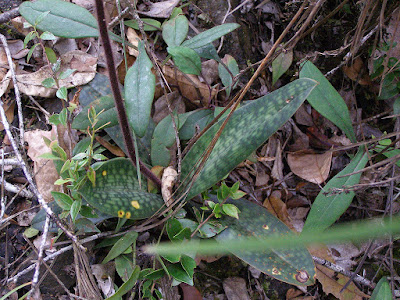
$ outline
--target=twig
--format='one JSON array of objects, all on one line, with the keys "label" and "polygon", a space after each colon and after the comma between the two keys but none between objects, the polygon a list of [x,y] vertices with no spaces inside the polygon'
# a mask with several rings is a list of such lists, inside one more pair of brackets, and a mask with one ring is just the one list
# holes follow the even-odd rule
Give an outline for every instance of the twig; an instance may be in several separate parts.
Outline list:
[{"label": "twig", "polygon": [[0,15],[0,24],[6,23],[7,22],[16,17],[20,15],[18,6],[15,8],[14,8],[1,14]]},{"label": "twig", "polygon": [[23,197],[30,198],[28,199],[32,199],[36,196],[31,192],[23,188],[21,188],[10,183],[4,180],[3,181],[3,182],[5,190],[6,190],[13,193],[18,194]]},{"label": "twig", "polygon": [[58,218],[47,204],[40,192],[39,192],[27,167],[24,161],[11,132],[9,123],[6,117],[3,105],[3,101],[0,100],[0,113],[3,125],[6,132],[10,140],[12,147],[19,162],[26,178],[30,185],[32,190],[37,197],[40,204],[48,215],[52,218],[60,229],[62,229],[65,234],[81,248],[85,251],[85,249],[79,242],[76,236],[71,233],[61,222],[59,218]]},{"label": "twig", "polygon": [[37,285],[39,278],[40,270],[40,266],[42,261],[44,248],[45,247],[48,231],[50,219],[49,215],[46,215],[46,217],[43,231],[42,238],[39,248],[38,255],[38,259],[36,263],[36,266],[32,281],[31,289],[28,296],[28,299],[31,299],[37,289]]},{"label": "twig", "polygon": [[18,111],[19,124],[20,138],[21,144],[24,144],[24,128],[22,110],[21,98],[14,68],[14,65],[12,59],[11,53],[9,49],[7,41],[4,35],[0,34],[0,38],[4,47],[6,54],[13,83],[14,87],[14,91],[16,99]]},{"label": "twig", "polygon": [[313,259],[316,263],[326,267],[334,271],[342,274],[348,277],[350,277],[354,276],[354,281],[367,287],[374,288],[376,284],[363,277],[357,274],[354,275],[354,273],[346,270],[340,266],[333,263],[324,259],[318,257],[312,256]]},{"label": "twig", "polygon": [[[95,0],[96,7],[97,19],[99,27],[100,37],[103,44],[104,51],[106,54],[106,62],[109,75],[110,83],[117,111],[119,122],[126,147],[130,159],[133,165],[135,165],[135,155],[133,138],[132,137],[128,120],[121,93],[118,82],[111,44],[108,34],[106,21],[105,20],[104,6],[102,0]],[[161,188],[161,180],[148,168],[140,160],[139,163],[141,172],[149,179],[154,182],[157,187]]]}]

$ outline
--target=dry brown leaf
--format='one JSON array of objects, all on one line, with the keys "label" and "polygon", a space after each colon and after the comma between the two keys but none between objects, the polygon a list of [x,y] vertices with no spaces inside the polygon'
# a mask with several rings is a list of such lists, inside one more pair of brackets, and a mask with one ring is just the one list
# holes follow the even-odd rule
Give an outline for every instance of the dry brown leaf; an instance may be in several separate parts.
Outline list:
[{"label": "dry brown leaf", "polygon": [[152,17],[157,18],[168,18],[171,14],[172,11],[175,7],[180,1],[181,0],[170,0],[166,1],[159,2],[153,3],[151,3],[150,10],[146,12],[140,11],[141,14]]},{"label": "dry brown leaf", "polygon": [[365,67],[361,58],[357,57],[353,62],[353,64],[349,66],[344,66],[343,69],[344,73],[352,80],[357,82],[361,85],[369,85],[372,83],[368,74],[367,68]]},{"label": "dry brown leaf", "polygon": [[52,131],[35,130],[33,131],[25,132],[24,139],[29,145],[28,151],[28,155],[34,163],[34,168],[35,180],[39,191],[42,195],[45,201],[48,202],[52,201],[51,191],[55,191],[59,190],[59,186],[54,185],[54,183],[59,177],[55,167],[53,161],[43,158],[39,158],[40,155],[51,152],[51,151],[44,142],[43,137],[45,137],[51,140],[56,140],[56,127],[53,127]]},{"label": "dry brown leaf", "polygon": [[180,286],[182,290],[183,294],[183,300],[202,300],[203,298],[201,294],[197,288],[193,286],[191,286],[185,283],[181,283]]},{"label": "dry brown leaf", "polygon": [[280,140],[275,137],[276,141],[276,146],[275,159],[271,173],[271,175],[274,179],[279,180],[283,179],[283,168],[282,155],[282,151],[281,147]]},{"label": "dry brown leaf", "polygon": [[[141,40],[141,38],[133,28],[128,27],[126,35],[129,42],[133,45],[137,47],[138,47],[139,40]],[[128,45],[128,51],[131,56],[137,57],[139,54],[138,50],[137,50],[132,47],[129,47]]]},{"label": "dry brown leaf", "polygon": [[211,90],[211,99],[210,96],[210,91],[207,85],[199,81],[199,79],[194,75],[188,74],[184,74],[179,71],[165,65],[162,67],[162,71],[170,85],[178,86],[181,93],[184,97],[190,100],[193,104],[199,105],[208,106],[209,100],[214,98],[217,92],[215,88]]},{"label": "dry brown leaf", "polygon": [[264,170],[260,168],[260,169],[257,170],[256,180],[255,184],[257,187],[266,185],[267,184],[268,184],[270,177]]},{"label": "dry brown leaf", "polygon": [[[15,104],[15,100],[10,98],[6,100],[3,100],[3,107],[5,111],[6,117],[8,121],[11,124],[13,122],[15,114],[14,113]],[[0,130],[3,130],[4,128],[2,121],[1,123],[0,121]]]},{"label": "dry brown leaf", "polygon": [[287,209],[286,204],[281,200],[280,193],[279,191],[274,191],[269,197],[264,200],[263,205],[265,207],[269,210],[268,211],[278,218],[283,222],[291,229],[293,230],[294,228],[291,222]]},{"label": "dry brown leaf", "polygon": [[[60,71],[64,71],[67,69],[76,69],[77,71],[67,78],[59,81],[60,86],[68,88],[86,84],[92,80],[96,74],[97,58],[78,50],[69,52],[61,56],[62,63],[61,64]],[[22,74],[16,75],[19,89],[21,93],[28,95],[44,97],[53,97],[56,92],[57,88],[47,88],[43,87],[42,82],[45,78],[51,77],[51,72],[47,66],[44,66],[37,71],[32,73]]]},{"label": "dry brown leaf", "polygon": [[164,95],[160,97],[155,101],[154,106],[154,110],[153,119],[155,123],[158,123],[163,119],[170,114],[167,101],[166,98],[167,98],[169,103],[172,110],[173,111],[179,114],[184,113],[185,113],[185,104],[182,98],[183,97],[179,95],[178,91],[174,91],[171,93],[167,94],[167,97]]},{"label": "dry brown leaf", "polygon": [[119,157],[126,157],[126,156],[122,149],[119,147],[115,145],[113,145],[104,139],[100,136],[96,135],[96,141],[98,142],[113,154]]},{"label": "dry brown leaf", "polygon": [[223,281],[223,288],[226,296],[228,300],[250,300],[250,297],[247,290],[246,282],[243,278],[237,277],[229,277]]},{"label": "dry brown leaf", "polygon": [[290,168],[293,173],[302,178],[308,181],[316,184],[320,184],[324,182],[328,178],[331,165],[332,157],[332,151],[328,151],[321,154],[300,152],[294,153],[289,153],[287,159]]},{"label": "dry brown leaf", "polygon": [[172,196],[173,196],[173,188],[178,176],[177,171],[172,167],[167,167],[164,171],[162,176],[162,180],[161,189],[162,196],[167,207],[171,206],[173,204],[174,200]]},{"label": "dry brown leaf", "polygon": [[[341,274],[337,274],[332,270],[320,265],[316,265],[316,277],[321,284],[323,289],[326,294],[331,294],[340,300],[362,300],[364,297],[369,297],[363,293],[358,289],[354,283],[351,283],[341,294],[340,292],[341,290],[347,282],[349,278],[348,278]],[[331,262],[334,263],[334,259],[330,256],[328,248],[321,246],[317,248],[313,248],[309,249],[310,253],[313,255]]]},{"label": "dry brown leaf", "polygon": [[202,62],[202,75],[204,79],[207,83],[211,85],[212,84],[219,78],[218,63],[217,61],[209,59],[211,60],[209,60]]}]

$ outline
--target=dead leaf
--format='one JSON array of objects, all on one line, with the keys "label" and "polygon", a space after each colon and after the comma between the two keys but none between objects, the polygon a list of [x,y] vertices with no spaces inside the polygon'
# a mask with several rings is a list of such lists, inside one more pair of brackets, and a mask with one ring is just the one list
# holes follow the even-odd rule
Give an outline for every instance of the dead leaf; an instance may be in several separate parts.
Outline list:
[{"label": "dead leaf", "polygon": [[117,146],[113,145],[100,136],[96,135],[95,137],[97,142],[98,142],[113,154],[119,157],[126,157],[126,156],[122,149]]},{"label": "dead leaf", "polygon": [[283,168],[282,155],[282,151],[281,147],[280,140],[275,137],[276,141],[276,146],[275,159],[273,167],[271,173],[271,175],[274,179],[279,180],[283,179]]},{"label": "dead leaf", "polygon": [[256,180],[255,184],[257,187],[267,185],[269,181],[270,177],[266,172],[264,169],[258,168],[257,171]]},{"label": "dead leaf", "polygon": [[[6,99],[8,100],[3,100],[3,107],[5,111],[6,117],[7,119],[10,124],[13,122],[15,114],[14,115],[15,104],[15,100],[10,98]],[[4,127],[2,122],[0,122],[0,130],[4,130]]]},{"label": "dead leaf", "polygon": [[55,167],[53,161],[46,159],[37,157],[42,154],[51,152],[51,151],[44,142],[43,137],[45,137],[51,140],[56,140],[56,127],[53,127],[52,131],[37,130],[25,132],[24,139],[29,145],[28,151],[28,155],[34,163],[34,171],[37,187],[46,202],[52,201],[51,191],[59,191],[59,186],[54,185],[54,183],[59,177]]},{"label": "dead leaf", "polygon": [[109,297],[115,294],[114,284],[115,264],[114,262],[109,262],[105,264],[95,264],[91,265],[92,272],[97,281],[99,287],[106,297]]},{"label": "dead leaf", "polygon": [[332,157],[332,151],[328,151],[324,153],[320,154],[314,153],[304,153],[304,151],[293,153],[289,153],[287,159],[290,168],[292,172],[303,179],[316,184],[320,184],[324,182],[328,178],[331,165]]},{"label": "dead leaf", "polygon": [[173,111],[179,114],[186,112],[185,108],[185,104],[182,98],[183,97],[179,95],[178,91],[174,91],[174,92],[167,94],[167,97],[164,95],[157,99],[154,104],[154,110],[153,119],[155,123],[158,123],[163,119],[170,114],[167,101],[166,98],[167,98],[169,103],[172,110]]},{"label": "dead leaf", "polygon": [[211,59],[203,62],[202,63],[202,75],[206,82],[211,85],[212,84],[219,78],[218,63],[217,61]]},{"label": "dead leaf", "polygon": [[209,101],[214,98],[217,92],[215,88],[210,91],[210,90],[206,84],[200,82],[197,76],[189,74],[184,74],[179,71],[165,65],[162,67],[162,71],[170,85],[174,85],[180,88],[179,90],[183,96],[198,106],[201,104],[204,106],[208,106]]},{"label": "dead leaf", "polygon": [[[362,300],[364,297],[369,297],[363,293],[358,289],[354,283],[351,283],[341,294],[340,292],[341,290],[347,282],[349,278],[348,278],[341,274],[336,274],[336,272],[332,270],[320,265],[316,265],[316,277],[321,284],[323,289],[326,294],[331,294],[340,300]],[[330,255],[328,250],[325,246],[321,246],[317,248],[313,248],[309,249],[310,253],[313,255],[331,262],[334,263],[334,261]]]},{"label": "dead leaf", "polygon": [[286,204],[281,200],[281,196],[279,191],[273,191],[270,196],[264,200],[263,205],[265,207],[269,210],[268,211],[278,218],[283,222],[291,229],[293,230],[294,228],[290,219],[287,209]]},{"label": "dead leaf", "polygon": [[229,277],[223,281],[223,286],[226,296],[228,300],[250,300],[250,296],[248,294],[247,289],[246,282],[243,278],[237,277]]},{"label": "dead leaf", "polygon": [[203,298],[201,294],[197,288],[184,283],[181,283],[180,286],[182,290],[183,294],[183,300],[202,300]]},{"label": "dead leaf", "polygon": [[[60,86],[70,88],[85,84],[91,81],[94,77],[96,73],[97,62],[97,58],[78,50],[69,52],[61,56],[62,63],[61,64],[60,71],[64,71],[68,69],[76,69],[77,71],[65,79],[59,80]],[[20,92],[28,95],[44,97],[53,97],[56,92],[57,88],[45,88],[42,84],[43,80],[52,76],[48,66],[44,66],[37,71],[32,73],[22,74],[16,75],[18,85]]]},{"label": "dead leaf", "polygon": [[352,65],[343,67],[343,72],[353,81],[357,82],[361,85],[369,85],[372,83],[368,74],[367,68],[365,67],[363,62],[361,58],[357,57],[358,58],[355,58]]},{"label": "dead leaf", "polygon": [[173,188],[178,176],[177,172],[173,167],[169,166],[164,171],[162,177],[161,192],[165,203],[167,207],[171,206],[173,204],[174,200],[172,197],[173,193]]},{"label": "dead leaf", "polygon": [[[139,40],[141,40],[141,38],[133,28],[129,27],[128,27],[126,35],[129,42],[133,45],[137,47],[138,47]],[[128,46],[128,51],[131,56],[137,57],[139,54],[138,50],[133,48],[133,47]]]},{"label": "dead leaf", "polygon": [[150,10],[146,12],[142,11],[139,11],[139,13],[148,16],[156,18],[168,18],[171,14],[172,11],[175,7],[180,1],[181,0],[167,0],[169,1],[165,1],[153,3],[150,4]]}]

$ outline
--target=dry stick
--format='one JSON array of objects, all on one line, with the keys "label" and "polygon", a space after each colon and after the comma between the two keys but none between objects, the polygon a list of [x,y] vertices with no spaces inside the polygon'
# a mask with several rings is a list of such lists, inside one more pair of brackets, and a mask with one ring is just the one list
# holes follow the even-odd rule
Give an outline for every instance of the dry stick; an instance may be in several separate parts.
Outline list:
[{"label": "dry stick", "polygon": [[18,7],[10,10],[1,14],[0,15],[0,24],[2,24],[8,22],[14,18],[20,15],[19,10],[19,8]]},{"label": "dry stick", "polygon": [[17,158],[20,164],[26,178],[30,185],[32,190],[37,197],[40,204],[48,215],[52,218],[60,229],[74,242],[83,250],[86,250],[79,242],[76,236],[71,233],[61,222],[59,218],[58,218],[47,204],[40,192],[39,192],[27,167],[25,163],[14,139],[11,133],[10,126],[6,117],[2,101],[0,99],[0,113],[3,125],[6,132],[10,139],[11,144]]},{"label": "dry stick", "polygon": [[22,146],[24,143],[24,128],[22,111],[21,98],[15,72],[13,63],[11,55],[6,38],[1,34],[0,33],[0,38],[4,47],[6,54],[13,82],[15,95],[18,109],[19,127],[20,135],[20,139]]},{"label": "dry stick", "polygon": [[[96,11],[100,34],[100,38],[102,42],[106,58],[106,62],[109,75],[110,83],[117,111],[120,126],[129,157],[133,165],[135,165],[135,154],[134,145],[127,116],[118,82],[111,44],[108,34],[103,2],[102,0],[95,0],[96,7]],[[149,179],[159,188],[161,187],[161,180],[139,160],[140,169],[143,174]]]},{"label": "dry stick", "polygon": [[28,299],[31,299],[33,294],[34,296],[38,287],[37,285],[39,278],[40,270],[40,266],[42,262],[44,248],[46,243],[49,226],[50,219],[49,215],[46,215],[46,217],[42,236],[41,237],[41,242],[39,248],[38,254],[38,258],[36,264],[36,266],[32,281],[31,288],[31,289],[28,295]]}]

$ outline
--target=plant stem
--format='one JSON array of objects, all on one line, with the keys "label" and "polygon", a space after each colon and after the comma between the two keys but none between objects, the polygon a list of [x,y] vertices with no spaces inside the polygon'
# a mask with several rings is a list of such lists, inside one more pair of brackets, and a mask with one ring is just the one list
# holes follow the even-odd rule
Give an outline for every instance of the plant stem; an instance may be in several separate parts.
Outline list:
[{"label": "plant stem", "polygon": [[[100,34],[100,38],[102,42],[105,54],[107,67],[109,75],[110,83],[117,111],[119,122],[126,147],[128,156],[130,159],[133,165],[135,165],[135,155],[134,144],[129,125],[127,116],[118,82],[111,44],[108,33],[105,18],[103,0],[96,0],[96,11]],[[161,187],[161,180],[148,168],[139,159],[140,171],[159,188]]]}]

